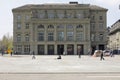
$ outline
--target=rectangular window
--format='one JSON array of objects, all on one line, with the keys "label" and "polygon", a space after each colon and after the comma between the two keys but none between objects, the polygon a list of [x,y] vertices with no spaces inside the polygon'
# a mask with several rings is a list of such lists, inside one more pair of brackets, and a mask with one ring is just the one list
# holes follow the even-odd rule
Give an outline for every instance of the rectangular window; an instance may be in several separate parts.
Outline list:
[{"label": "rectangular window", "polygon": [[74,39],[74,37],[73,34],[74,36],[73,32],[67,32],[67,41],[73,41]]},{"label": "rectangular window", "polygon": [[21,20],[21,15],[17,15],[17,19],[18,21]]},{"label": "rectangular window", "polygon": [[29,20],[30,18],[27,14],[25,17],[25,20]]},{"label": "rectangular window", "polygon": [[76,12],[76,17],[79,19],[83,19],[84,17],[84,11],[82,10]]},{"label": "rectangular window", "polygon": [[99,29],[103,29],[103,23],[99,23]]},{"label": "rectangular window", "polygon": [[57,13],[57,17],[60,19],[64,18],[64,13]]},{"label": "rectangular window", "polygon": [[76,40],[78,41],[82,41],[83,39],[83,32],[77,32],[76,35]]},{"label": "rectangular window", "polygon": [[50,19],[54,18],[54,14],[53,13],[49,13],[48,16],[49,20]]},{"label": "rectangular window", "polygon": [[71,25],[67,25],[67,29],[73,29],[73,26]]},{"label": "rectangular window", "polygon": [[60,29],[64,29],[64,25],[58,25],[57,28]]},{"label": "rectangular window", "polygon": [[54,33],[52,32],[48,32],[48,41],[54,41]]},{"label": "rectangular window", "polygon": [[21,23],[17,23],[17,29],[21,29]]},{"label": "rectangular window", "polygon": [[91,23],[91,30],[95,30],[95,23]]},{"label": "rectangular window", "polygon": [[30,45],[24,45],[24,51],[25,53],[29,53],[30,51]]},{"label": "rectangular window", "polygon": [[25,37],[25,41],[28,42],[29,40],[29,35],[26,35]]},{"label": "rectangular window", "polygon": [[44,32],[39,32],[38,35],[38,41],[44,41]]},{"label": "rectangular window", "polygon": [[43,10],[41,10],[37,13],[39,13],[38,16],[40,19],[44,19],[45,17],[45,11]]},{"label": "rectangular window", "polygon": [[17,35],[17,42],[20,42],[21,40],[21,35]]},{"label": "rectangular window", "polygon": [[103,20],[103,17],[101,16],[99,16],[99,20]]},{"label": "rectangular window", "polygon": [[66,16],[68,18],[73,18],[74,17],[73,13],[67,13]]},{"label": "rectangular window", "polygon": [[99,34],[99,41],[103,41],[103,34]]},{"label": "rectangular window", "polygon": [[25,25],[25,29],[29,29],[29,23],[26,23]]},{"label": "rectangular window", "polygon": [[47,14],[48,12],[48,18],[51,19],[55,17],[54,12],[53,10],[48,10]]},{"label": "rectangular window", "polygon": [[22,51],[22,45],[17,45],[16,48],[17,50],[16,51],[17,53],[21,53]]},{"label": "rectangular window", "polygon": [[64,41],[64,32],[59,32],[57,33],[58,41]]}]

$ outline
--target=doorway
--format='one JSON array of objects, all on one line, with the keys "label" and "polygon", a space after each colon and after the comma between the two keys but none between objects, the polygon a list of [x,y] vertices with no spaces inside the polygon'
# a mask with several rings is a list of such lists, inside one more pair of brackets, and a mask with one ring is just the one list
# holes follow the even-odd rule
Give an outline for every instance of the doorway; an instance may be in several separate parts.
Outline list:
[{"label": "doorway", "polygon": [[57,54],[59,55],[63,55],[64,49],[64,45],[57,45]]},{"label": "doorway", "polygon": [[48,55],[54,55],[54,45],[48,45],[48,46],[47,50],[48,48],[47,52],[48,50]]},{"label": "doorway", "polygon": [[68,44],[67,47],[67,54],[70,55],[74,55],[74,45],[70,44]]},{"label": "doorway", "polygon": [[38,45],[38,55],[44,55],[44,45]]},{"label": "doorway", "polygon": [[81,50],[81,55],[84,55],[84,51],[83,46],[82,44],[78,44],[77,47],[77,55]]}]

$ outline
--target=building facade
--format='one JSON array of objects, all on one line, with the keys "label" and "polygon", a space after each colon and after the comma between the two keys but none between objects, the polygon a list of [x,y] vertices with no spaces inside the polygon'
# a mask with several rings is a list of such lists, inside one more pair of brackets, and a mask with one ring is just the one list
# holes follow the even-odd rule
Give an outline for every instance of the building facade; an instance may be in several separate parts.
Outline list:
[{"label": "building facade", "polygon": [[63,54],[64,50],[68,55],[74,55],[78,54],[79,50],[83,51],[82,52],[82,54],[87,54],[89,49],[92,47],[92,49],[105,49],[106,45],[106,17],[107,9],[95,5],[85,4],[78,4],[78,2],[71,2],[68,4],[50,4],[30,5],[26,5],[16,8],[15,8],[12,10],[13,14],[13,38],[14,38],[13,42],[14,50],[19,53],[22,54],[28,54],[32,51],[39,55],[56,55],[60,53]]},{"label": "building facade", "polygon": [[113,50],[120,50],[120,19],[117,21],[111,26],[109,34],[109,48]]}]

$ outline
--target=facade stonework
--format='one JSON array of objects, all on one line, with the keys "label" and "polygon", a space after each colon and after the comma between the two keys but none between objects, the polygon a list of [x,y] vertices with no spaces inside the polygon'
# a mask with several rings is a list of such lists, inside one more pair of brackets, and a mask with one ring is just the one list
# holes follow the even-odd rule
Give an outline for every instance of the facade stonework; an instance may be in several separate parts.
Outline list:
[{"label": "facade stonework", "polygon": [[93,50],[98,49],[105,49],[106,45],[106,17],[107,9],[94,5],[86,4],[70,3],[68,4],[50,4],[30,5],[26,5],[16,8],[15,8],[12,10],[13,14],[13,36],[14,40],[13,45],[14,45],[14,49],[17,53],[24,54],[31,54],[29,53],[33,51],[36,53],[34,54],[43,55],[51,55],[63,54],[63,52],[64,52],[69,55],[74,55],[78,54],[80,48],[82,50],[82,54],[88,54],[88,50],[92,47]]},{"label": "facade stonework", "polygon": [[111,26],[109,34],[109,48],[113,50],[120,50],[120,19],[117,21]]}]

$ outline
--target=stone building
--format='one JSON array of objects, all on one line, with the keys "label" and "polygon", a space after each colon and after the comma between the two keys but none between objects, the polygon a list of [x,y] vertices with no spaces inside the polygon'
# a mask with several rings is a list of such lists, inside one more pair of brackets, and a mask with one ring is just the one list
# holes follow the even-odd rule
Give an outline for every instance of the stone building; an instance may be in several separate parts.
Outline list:
[{"label": "stone building", "polygon": [[109,48],[114,50],[118,50],[119,49],[120,51],[120,19],[117,21],[111,26],[109,34]]},{"label": "stone building", "polygon": [[106,17],[107,9],[95,5],[85,4],[80,4],[77,2],[71,2],[68,4],[39,4],[41,5],[30,4],[15,8],[12,10],[13,14],[13,34],[14,40],[13,44],[14,46],[14,50],[21,54],[28,54],[32,51],[39,55],[46,55],[63,54],[64,50],[68,55],[74,55],[78,54],[79,50],[82,50],[82,54],[87,54],[89,49],[92,47],[93,50],[98,49],[105,49],[106,45]]}]

